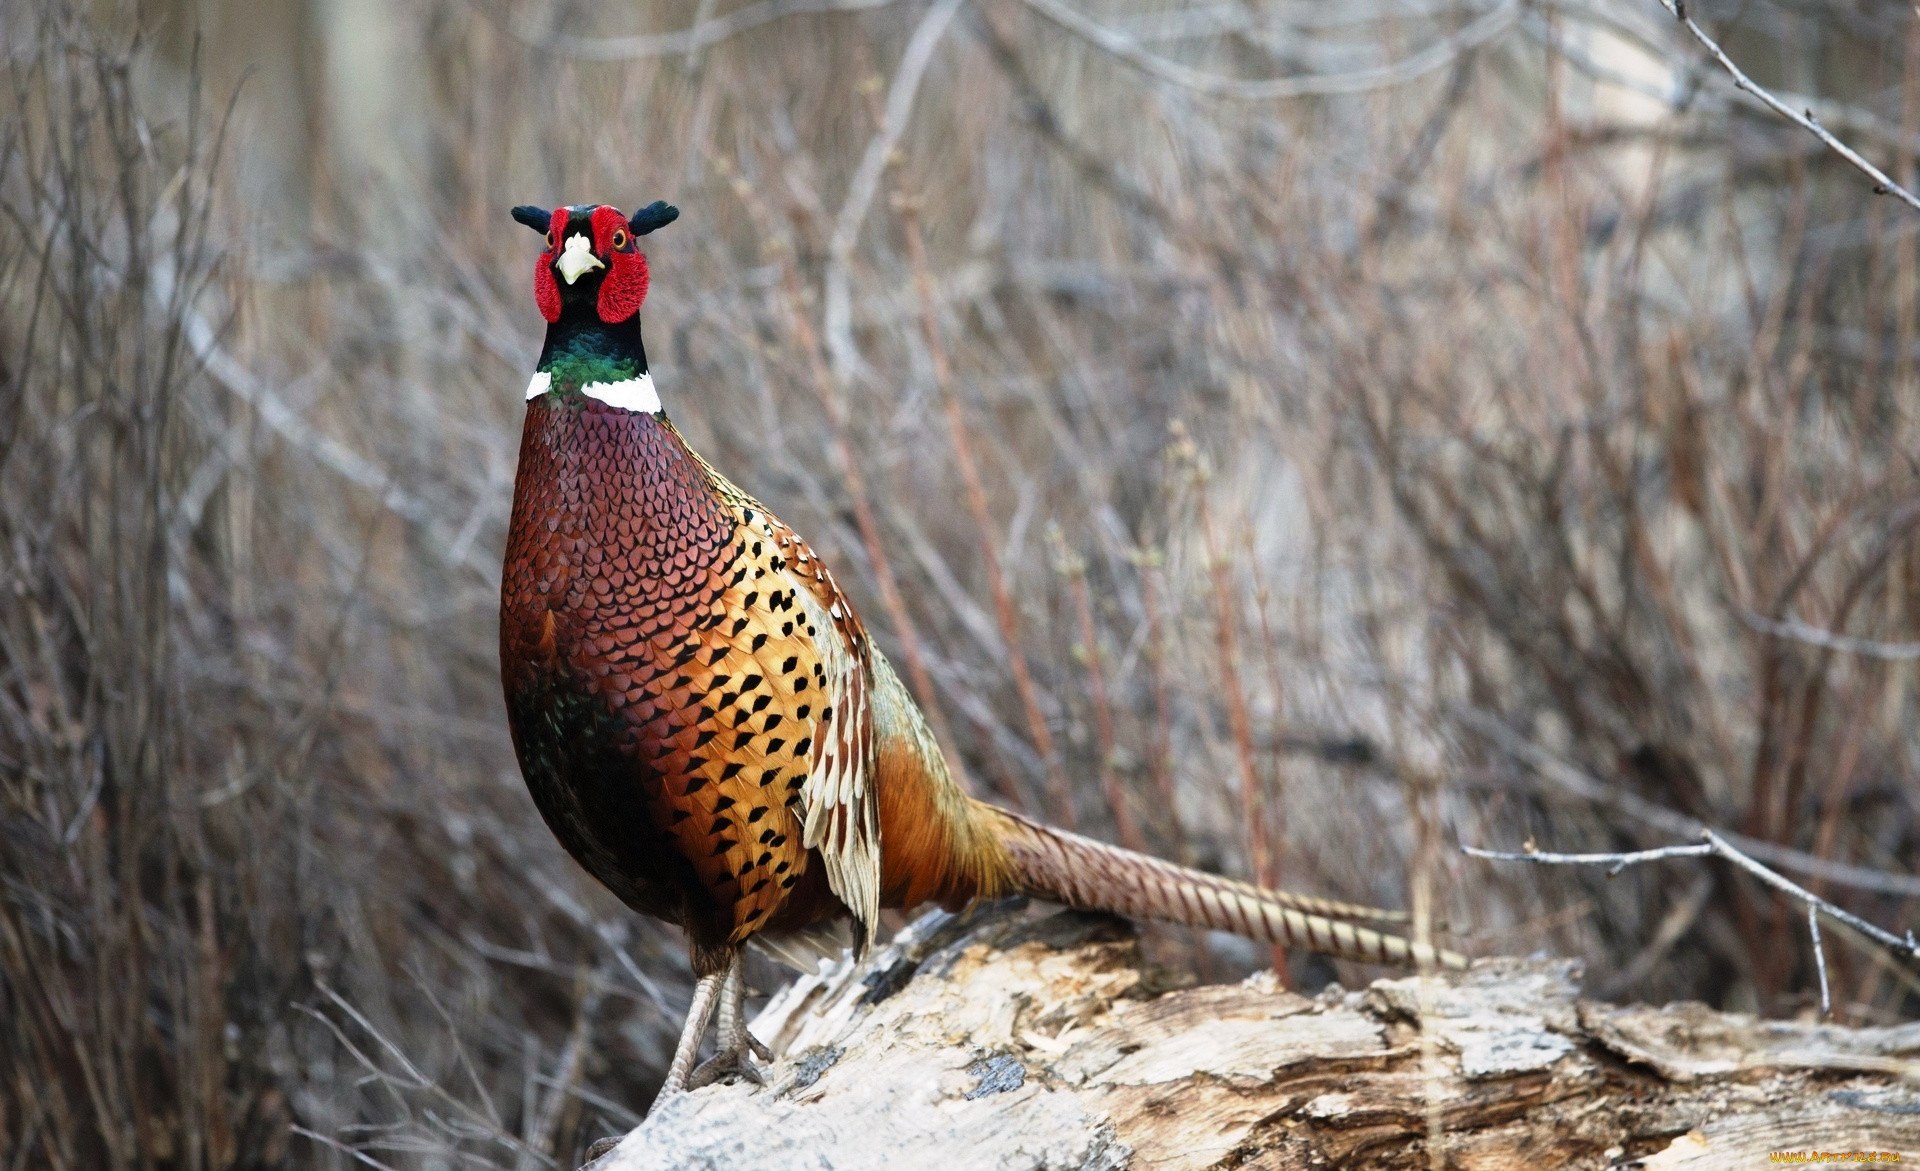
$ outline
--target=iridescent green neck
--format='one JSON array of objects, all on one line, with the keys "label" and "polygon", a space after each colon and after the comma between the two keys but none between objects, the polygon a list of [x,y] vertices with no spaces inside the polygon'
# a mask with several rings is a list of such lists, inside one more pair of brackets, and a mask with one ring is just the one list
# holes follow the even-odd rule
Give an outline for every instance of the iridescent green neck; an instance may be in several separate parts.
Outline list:
[{"label": "iridescent green neck", "polygon": [[639,377],[648,371],[638,314],[616,324],[602,323],[589,302],[565,307],[559,320],[550,325],[536,371],[550,375],[553,390],[570,394],[591,383],[615,384]]},{"label": "iridescent green neck", "polygon": [[555,355],[540,365],[539,370],[550,375],[552,390],[566,394],[577,392],[582,387],[593,383],[612,384],[633,379],[646,372],[644,362],[621,356],[596,353],[563,352]]}]

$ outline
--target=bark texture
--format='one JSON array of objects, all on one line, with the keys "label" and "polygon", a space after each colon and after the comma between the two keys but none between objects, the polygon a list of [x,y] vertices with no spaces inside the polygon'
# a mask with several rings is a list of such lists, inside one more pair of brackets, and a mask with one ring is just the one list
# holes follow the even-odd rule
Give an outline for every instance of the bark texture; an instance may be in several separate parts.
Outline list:
[{"label": "bark texture", "polygon": [[1171,988],[1143,966],[1129,927],[1112,918],[1064,912],[1034,919],[1003,906],[969,918],[928,915],[861,965],[843,961],[784,989],[759,1016],[754,1031],[778,1053],[765,1087],[723,1084],[666,1100],[592,1171],[953,1168],[1196,1171],[1342,1167],[1516,1169],[1563,1167],[1727,1168],[1767,1166],[1771,1151],[1886,1151],[1920,1159],[1920,1024],[1868,1030],[1761,1020],[1689,1004],[1621,1007],[1581,999],[1571,961],[1481,960],[1470,972],[1382,979],[1358,993],[1334,989],[1311,999],[1279,989],[1266,974],[1234,986]]}]

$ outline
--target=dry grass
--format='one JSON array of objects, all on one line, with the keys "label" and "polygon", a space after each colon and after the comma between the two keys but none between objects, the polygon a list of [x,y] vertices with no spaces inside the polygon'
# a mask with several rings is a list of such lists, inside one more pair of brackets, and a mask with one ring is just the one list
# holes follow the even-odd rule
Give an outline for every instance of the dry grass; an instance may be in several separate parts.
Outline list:
[{"label": "dry grass", "polygon": [[[1343,897],[1405,906],[1415,894],[1482,948],[1579,952],[1607,994],[1799,1012],[1814,983],[1796,912],[1724,871],[1508,872],[1457,857],[1455,841],[1603,849],[1664,841],[1619,795],[1821,857],[1901,876],[1915,871],[1915,662],[1783,637],[1791,622],[1884,644],[1920,641],[1915,221],[1793,131],[1739,110],[1648,8],[1528,5],[1509,22],[1403,4],[1334,18],[1317,6],[1136,8],[1055,0],[662,6],[632,13],[426,1],[366,26],[323,4],[318,58],[298,20],[191,45],[191,22],[166,6],[116,20],[7,0],[0,163],[0,989],[0,1167],[561,1166],[645,1104],[685,1000],[679,942],[590,886],[539,826],[505,741],[493,658],[495,590],[523,386],[539,337],[525,281],[534,241],[503,215],[514,202],[674,200],[684,218],[651,240],[650,352],[670,411],[701,448],[827,554],[981,792],[1174,857]],[[1824,120],[1910,183],[1920,84],[1911,14],[1764,3],[1719,29],[1761,79],[1820,95]],[[1286,101],[1207,95],[1171,76],[1345,75],[1405,58],[1462,29],[1492,31],[1399,84]],[[1911,1013],[1912,975],[1830,939],[1839,1014],[1861,1021]],[[1223,977],[1263,956],[1167,937],[1161,953]],[[1900,895],[1827,882],[1821,892],[1883,923],[1910,922]],[[1133,65],[1073,31],[1073,12],[1130,32]],[[1594,77],[1626,73],[1688,97],[1681,111]],[[699,26],[711,43],[630,38]]]}]

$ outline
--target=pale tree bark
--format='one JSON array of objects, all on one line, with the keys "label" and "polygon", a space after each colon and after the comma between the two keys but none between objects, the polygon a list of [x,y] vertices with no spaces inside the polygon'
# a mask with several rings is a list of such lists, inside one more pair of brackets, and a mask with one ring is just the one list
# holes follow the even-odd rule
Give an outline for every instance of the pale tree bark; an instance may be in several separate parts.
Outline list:
[{"label": "pale tree bark", "polygon": [[1238,985],[1178,988],[1144,966],[1128,926],[1114,919],[1066,913],[1035,918],[1000,907],[966,921],[929,915],[862,966],[844,962],[779,993],[753,1026],[778,1054],[765,1087],[723,1084],[665,1101],[593,1171],[951,1168],[1199,1170],[1340,1167],[1527,1169],[1554,1167],[1728,1168],[1767,1165],[1771,1151],[1885,1151],[1920,1159],[1920,1025],[1863,1029],[1753,1019],[1692,1004],[1622,1007],[1582,999],[1573,961],[1486,959],[1465,974],[1387,977],[1356,993],[1333,988],[1311,999],[1281,989],[1264,973]]}]

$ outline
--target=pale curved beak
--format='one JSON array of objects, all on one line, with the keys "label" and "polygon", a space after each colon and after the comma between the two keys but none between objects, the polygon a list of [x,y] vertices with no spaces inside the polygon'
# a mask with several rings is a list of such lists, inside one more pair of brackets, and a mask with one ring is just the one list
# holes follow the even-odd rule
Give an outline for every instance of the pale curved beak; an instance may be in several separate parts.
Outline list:
[{"label": "pale curved beak", "polygon": [[573,285],[582,274],[597,268],[605,268],[605,263],[592,253],[590,241],[584,236],[576,235],[568,238],[561,256],[556,263],[556,269],[568,285]]}]

